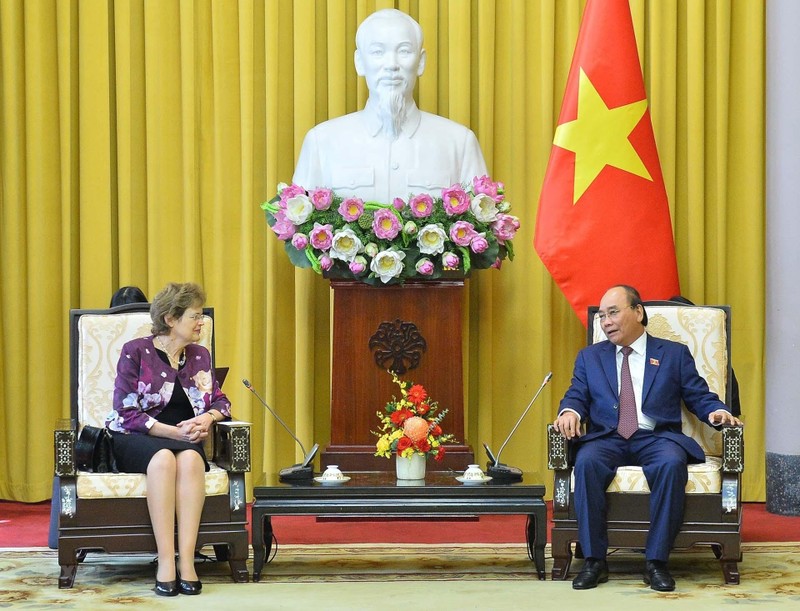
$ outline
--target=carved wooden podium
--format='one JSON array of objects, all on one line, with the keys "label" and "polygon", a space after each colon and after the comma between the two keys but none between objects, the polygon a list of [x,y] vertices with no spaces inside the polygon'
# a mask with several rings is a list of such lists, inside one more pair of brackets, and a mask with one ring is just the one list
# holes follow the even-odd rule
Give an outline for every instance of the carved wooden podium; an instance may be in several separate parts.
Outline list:
[{"label": "carved wooden podium", "polygon": [[449,411],[442,423],[443,430],[454,435],[458,443],[448,444],[444,460],[438,463],[429,458],[428,470],[452,469],[462,472],[474,459],[474,454],[464,439],[462,348],[462,304],[464,279],[443,280],[408,282],[397,286],[373,287],[357,281],[332,280],[334,307],[331,417],[331,443],[322,454],[321,465],[336,464],[344,471],[378,471],[395,469],[394,460],[374,456],[377,438],[372,432],[378,429],[379,421],[377,414],[393,396],[400,396],[400,390],[386,370],[395,370],[400,378],[424,385],[430,396]]}]

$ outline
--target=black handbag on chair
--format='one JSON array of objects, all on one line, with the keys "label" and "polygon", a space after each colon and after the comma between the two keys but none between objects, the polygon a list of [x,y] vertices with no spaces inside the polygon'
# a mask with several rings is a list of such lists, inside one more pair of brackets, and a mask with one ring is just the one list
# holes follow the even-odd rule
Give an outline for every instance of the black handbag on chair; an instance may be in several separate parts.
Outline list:
[{"label": "black handbag on chair", "polygon": [[82,428],[75,445],[75,456],[76,464],[79,470],[95,473],[106,473],[110,472],[119,473],[113,452],[113,437],[107,429],[86,425]]}]

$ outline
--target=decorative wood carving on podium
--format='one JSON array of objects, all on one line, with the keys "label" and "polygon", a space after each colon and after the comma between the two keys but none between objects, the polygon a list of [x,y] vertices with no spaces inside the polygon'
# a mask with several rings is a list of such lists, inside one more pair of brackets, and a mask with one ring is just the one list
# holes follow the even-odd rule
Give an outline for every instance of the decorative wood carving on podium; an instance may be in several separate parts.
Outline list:
[{"label": "decorative wood carving on podium", "polygon": [[428,465],[430,470],[454,469],[462,472],[474,459],[473,451],[465,444],[464,429],[462,350],[462,307],[464,279],[407,282],[402,285],[375,287],[356,281],[331,280],[334,293],[333,353],[331,407],[331,443],[322,454],[322,465],[336,464],[344,471],[394,470],[394,461],[374,456],[376,437],[371,431],[376,430],[379,421],[376,414],[399,390],[386,370],[393,369],[402,378],[424,385],[432,397],[448,412],[442,424],[443,429],[454,434],[459,443],[448,446],[443,462]]}]

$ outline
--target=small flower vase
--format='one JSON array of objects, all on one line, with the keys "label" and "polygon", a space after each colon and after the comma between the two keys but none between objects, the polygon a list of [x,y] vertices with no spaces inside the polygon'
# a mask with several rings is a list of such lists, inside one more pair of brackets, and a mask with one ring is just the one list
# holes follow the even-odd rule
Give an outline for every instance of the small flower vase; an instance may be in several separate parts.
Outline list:
[{"label": "small flower vase", "polygon": [[425,478],[427,456],[423,454],[414,453],[411,457],[407,458],[400,456],[396,456],[396,475],[398,480],[420,480]]}]

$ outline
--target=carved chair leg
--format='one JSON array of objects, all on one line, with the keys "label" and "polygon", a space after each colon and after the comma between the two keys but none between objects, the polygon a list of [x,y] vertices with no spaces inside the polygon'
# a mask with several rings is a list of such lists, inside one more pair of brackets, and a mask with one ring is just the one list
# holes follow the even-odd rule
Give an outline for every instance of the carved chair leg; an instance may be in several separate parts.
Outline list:
[{"label": "carved chair leg", "polygon": [[60,564],[61,568],[58,585],[59,589],[67,589],[73,587],[77,569],[77,563],[73,564]]},{"label": "carved chair leg", "polygon": [[247,583],[249,580],[249,572],[245,560],[237,559],[239,560],[229,559],[229,563],[231,570],[233,580],[237,583]]},{"label": "carved chair leg", "polygon": [[738,585],[740,582],[740,576],[737,563],[736,561],[722,560],[721,564],[726,584],[733,585]]},{"label": "carved chair leg", "polygon": [[216,544],[218,545],[213,545],[213,547],[216,559],[219,562],[224,562],[228,561],[229,557],[229,548],[227,544]]},{"label": "carved chair leg", "polygon": [[553,566],[551,576],[551,580],[566,580],[568,575],[572,557],[571,544],[568,540],[562,543],[554,541],[551,546],[553,559]]}]

